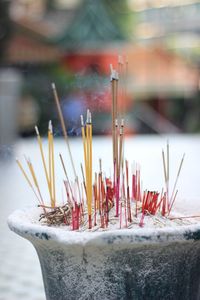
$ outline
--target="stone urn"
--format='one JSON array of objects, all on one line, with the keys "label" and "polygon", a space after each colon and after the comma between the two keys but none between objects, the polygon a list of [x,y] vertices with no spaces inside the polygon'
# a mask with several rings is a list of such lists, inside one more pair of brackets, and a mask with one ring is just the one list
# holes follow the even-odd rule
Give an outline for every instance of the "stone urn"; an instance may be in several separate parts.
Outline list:
[{"label": "stone urn", "polygon": [[103,300],[142,300],[165,300],[195,300],[200,299],[200,225],[192,225],[152,229],[144,228],[92,232],[82,232],[68,231],[65,226],[56,228],[38,224],[39,213],[38,209],[17,210],[7,219],[10,229],[30,241],[36,249],[41,265],[46,296],[47,300],[84,300],[88,299]]}]

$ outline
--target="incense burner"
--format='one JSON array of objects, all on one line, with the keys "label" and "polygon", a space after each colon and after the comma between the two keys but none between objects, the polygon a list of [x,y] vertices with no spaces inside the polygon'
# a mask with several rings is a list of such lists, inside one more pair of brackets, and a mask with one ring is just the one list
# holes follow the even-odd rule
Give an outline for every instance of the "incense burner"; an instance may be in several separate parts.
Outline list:
[{"label": "incense burner", "polygon": [[140,228],[133,230],[128,229],[96,232],[78,232],[68,231],[63,227],[54,228],[40,225],[37,221],[38,209],[17,210],[9,217],[8,222],[10,229],[28,240],[34,245],[40,261],[43,277],[46,296],[47,300],[82,299],[91,299],[112,300],[162,299],[200,299],[200,225],[181,226],[172,228],[168,227],[160,229],[146,228]]}]

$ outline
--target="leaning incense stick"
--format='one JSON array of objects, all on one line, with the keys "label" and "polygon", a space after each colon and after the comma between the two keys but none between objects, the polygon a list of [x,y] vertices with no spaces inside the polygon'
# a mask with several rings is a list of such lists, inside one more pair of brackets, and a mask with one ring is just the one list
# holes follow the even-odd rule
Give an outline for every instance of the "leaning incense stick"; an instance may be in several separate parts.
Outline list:
[{"label": "leaning incense stick", "polygon": [[73,159],[69,142],[67,133],[65,124],[64,119],[61,108],[58,96],[57,90],[55,84],[56,83],[52,83],[52,87],[54,98],[56,105],[60,121],[64,137],[65,141],[66,142],[69,155],[72,167],[74,174],[75,179],[77,182],[77,174],[75,168],[74,162]]},{"label": "leaning incense stick", "polygon": [[173,188],[172,194],[170,200],[170,207],[173,200],[175,191],[177,184],[179,178],[183,163],[185,156],[185,155],[184,153],[180,163],[176,178]]},{"label": "leaning incense stick", "polygon": [[27,182],[31,189],[35,195],[37,199],[39,202],[40,203],[42,204],[40,199],[37,194],[29,178],[21,164],[19,160],[17,158],[16,161],[19,167]]},{"label": "leaning incense stick", "polygon": [[44,205],[44,203],[41,193],[37,179],[35,173],[33,166],[30,160],[30,159],[25,158],[31,174],[33,179],[33,181],[37,190],[42,204]]},{"label": "leaning incense stick", "polygon": [[165,183],[166,192],[167,198],[167,202],[168,200],[168,178],[166,166],[165,157],[164,150],[162,150],[162,154],[163,164],[164,175]]},{"label": "leaning incense stick", "polygon": [[174,196],[171,201],[168,214],[169,215],[171,211],[174,204],[175,200],[177,196],[178,190],[176,190],[176,192]]},{"label": "leaning incense stick", "polygon": [[82,162],[81,164],[81,171],[83,180],[83,184],[85,192],[86,197],[87,199],[87,194],[86,183],[84,174]]},{"label": "leaning incense stick", "polygon": [[120,171],[123,172],[123,149],[124,133],[124,121],[122,118],[121,122],[120,131],[120,135],[119,140],[120,138],[119,145],[119,158],[118,171],[119,177],[120,175]]},{"label": "leaning incense stick", "polygon": [[45,160],[43,148],[42,144],[42,140],[40,136],[39,131],[37,126],[35,126],[35,129],[36,133],[39,146],[42,160],[43,165],[45,173],[45,175],[47,183],[50,196],[51,202],[51,203],[53,202],[51,190],[49,179],[48,175],[47,168]]},{"label": "leaning incense stick", "polygon": [[68,175],[66,169],[63,158],[61,154],[59,154],[59,155],[63,169],[68,183],[71,190],[72,190]]}]

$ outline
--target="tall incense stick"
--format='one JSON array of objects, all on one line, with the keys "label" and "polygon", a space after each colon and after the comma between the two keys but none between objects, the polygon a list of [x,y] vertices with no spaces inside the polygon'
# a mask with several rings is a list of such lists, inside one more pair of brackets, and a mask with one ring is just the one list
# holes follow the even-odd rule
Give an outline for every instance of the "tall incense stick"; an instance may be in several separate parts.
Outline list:
[{"label": "tall incense stick", "polygon": [[63,115],[60,104],[57,91],[56,88],[55,83],[52,83],[52,87],[54,98],[56,105],[60,121],[64,137],[64,138],[66,142],[69,155],[72,167],[74,174],[75,179],[77,182],[77,174],[75,168],[73,159],[69,142],[67,133],[65,124]]},{"label": "tall incense stick", "polygon": [[48,132],[49,130],[49,135],[50,141],[49,139],[50,149],[50,150],[49,156],[50,162],[49,161],[50,166],[51,178],[49,175],[50,180],[50,184],[52,197],[52,206],[54,207],[56,203],[56,199],[55,184],[55,171],[54,154],[54,149],[53,132],[53,128],[52,123],[53,122],[49,121],[49,127]]},{"label": "tall incense stick", "polygon": [[83,117],[81,114],[81,121],[82,135],[84,154],[85,171],[86,183],[86,193],[88,212],[89,228],[92,228],[92,188],[93,190],[92,181],[92,122],[91,113],[88,109],[87,112],[86,128],[84,126]]},{"label": "tall incense stick", "polygon": [[112,129],[113,147],[113,166],[116,159],[117,159],[116,154],[117,145],[116,136],[116,131],[115,120],[117,119],[118,115],[118,81],[119,79],[117,71],[112,68],[112,65],[110,65],[111,71],[111,81],[112,99]]}]

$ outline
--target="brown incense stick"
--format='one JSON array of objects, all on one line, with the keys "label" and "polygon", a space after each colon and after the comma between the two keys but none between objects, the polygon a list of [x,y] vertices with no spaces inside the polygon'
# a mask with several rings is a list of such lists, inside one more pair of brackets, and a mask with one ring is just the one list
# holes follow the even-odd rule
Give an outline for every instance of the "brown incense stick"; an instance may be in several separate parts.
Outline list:
[{"label": "brown incense stick", "polygon": [[72,167],[74,174],[75,179],[77,182],[77,174],[75,168],[73,159],[69,142],[67,133],[65,124],[64,119],[61,108],[57,92],[56,88],[55,83],[52,83],[52,87],[54,98],[56,105],[60,121],[64,137],[64,138],[66,142],[69,155]]},{"label": "brown incense stick", "polygon": [[116,137],[116,131],[115,120],[117,119],[118,115],[118,80],[118,78],[119,80],[117,71],[112,68],[112,65],[110,65],[111,71],[111,82],[112,100],[112,130],[113,148],[113,166],[117,158],[116,155],[117,144]]}]

